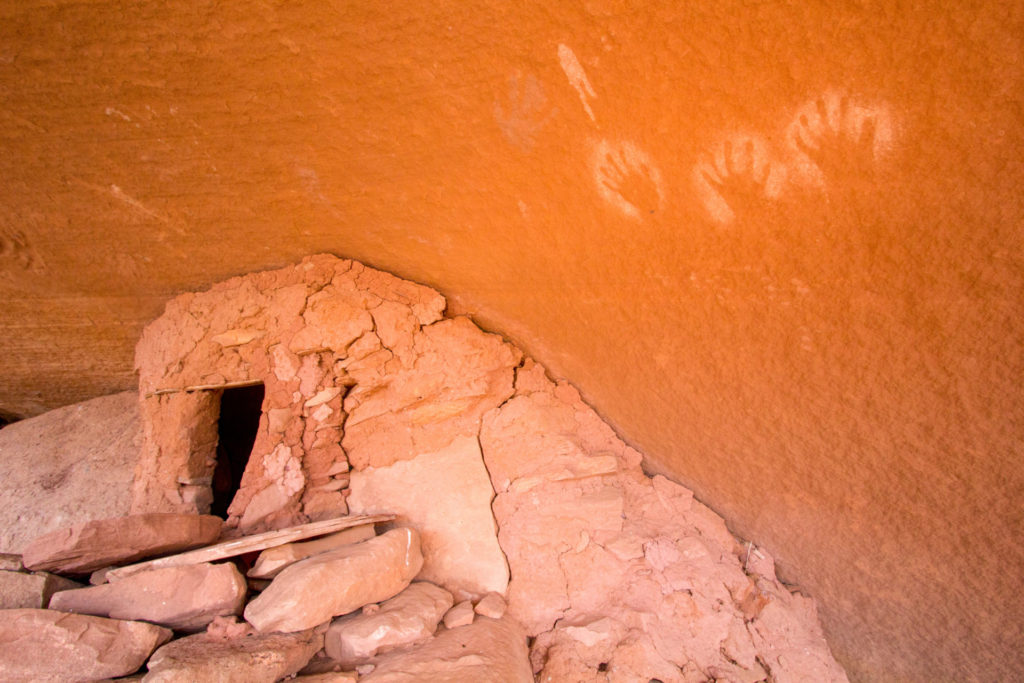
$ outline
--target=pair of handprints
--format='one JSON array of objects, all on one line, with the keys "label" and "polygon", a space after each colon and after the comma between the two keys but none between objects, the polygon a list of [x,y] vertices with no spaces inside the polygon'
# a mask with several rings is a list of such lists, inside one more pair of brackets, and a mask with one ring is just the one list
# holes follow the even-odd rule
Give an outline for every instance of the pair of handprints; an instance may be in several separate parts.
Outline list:
[{"label": "pair of handprints", "polygon": [[694,180],[710,215],[720,223],[729,223],[739,215],[748,215],[779,197],[786,185],[792,183],[820,188],[826,191],[872,176],[877,161],[889,151],[893,135],[892,121],[886,106],[859,104],[846,94],[829,92],[801,107],[785,131],[785,149],[776,151],[757,135],[737,135],[723,141],[694,167]]}]

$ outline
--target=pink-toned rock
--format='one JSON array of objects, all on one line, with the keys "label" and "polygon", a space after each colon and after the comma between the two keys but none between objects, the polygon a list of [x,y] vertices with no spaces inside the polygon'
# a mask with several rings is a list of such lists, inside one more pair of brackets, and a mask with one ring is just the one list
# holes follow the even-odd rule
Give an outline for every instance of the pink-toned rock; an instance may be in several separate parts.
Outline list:
[{"label": "pink-toned rock", "polygon": [[37,570],[41,569],[69,573],[85,573],[114,564],[122,564],[152,556],[174,552],[211,543],[217,539],[223,522],[215,516],[168,513],[149,513],[95,521],[50,533],[35,539],[23,552],[23,562],[26,568]]},{"label": "pink-toned rock", "polygon": [[475,616],[472,601],[466,600],[454,606],[445,613],[443,619],[446,628],[451,629],[472,624]]},{"label": "pink-toned rock", "polygon": [[21,552],[34,538],[72,525],[127,514],[130,508],[132,484],[143,431],[136,392],[125,392],[66,406],[35,417],[10,424],[0,430],[0,526],[0,552]]},{"label": "pink-toned rock", "polygon": [[81,584],[46,572],[29,573],[14,571],[0,570],[0,609],[33,608],[46,608],[49,604],[52,596],[60,591],[81,588]]},{"label": "pink-toned rock", "polygon": [[452,595],[446,590],[428,582],[415,582],[398,595],[386,601],[370,613],[346,616],[333,621],[325,636],[325,650],[328,656],[345,668],[351,668],[380,652],[428,638],[435,632],[442,617],[453,604]]},{"label": "pink-toned rock", "polygon": [[336,616],[347,614],[369,603],[379,602],[395,596],[409,585],[423,566],[419,534],[414,529],[398,528],[363,542],[347,546],[302,560],[284,569],[261,594],[249,603],[244,612],[246,620],[262,632],[273,631],[295,632],[314,627]]},{"label": "pink-toned rock", "polygon": [[495,619],[499,619],[503,616],[507,609],[507,605],[504,599],[500,594],[494,593],[489,593],[474,606],[474,611],[482,616]]},{"label": "pink-toned rock", "polygon": [[150,624],[117,620],[38,609],[0,610],[0,679],[7,681],[50,681],[55,682],[95,680],[126,675],[135,672],[156,648],[172,636],[171,630]]},{"label": "pink-toned rock", "polygon": [[457,436],[477,436],[482,416],[512,396],[514,370],[521,358],[521,352],[496,335],[484,333],[467,318],[454,318],[429,325],[405,341],[405,354],[402,347],[403,335],[396,328],[394,334],[383,333],[381,342],[398,345],[394,353],[372,354],[346,367],[358,381],[345,398],[344,407],[349,416],[345,426],[343,446],[354,469],[388,466],[397,461],[415,458],[421,453],[441,450]]},{"label": "pink-toned rock", "polygon": [[613,486],[604,486],[598,478],[582,482],[562,481],[545,484],[519,494],[508,492],[499,495],[494,506],[495,515],[504,522],[498,535],[512,571],[508,604],[510,614],[521,622],[532,636],[547,631],[569,606],[566,577],[560,566],[560,555],[573,548],[585,549],[591,538],[605,536],[612,537],[622,530],[624,498],[620,488]]},{"label": "pink-toned rock", "polygon": [[14,571],[18,572],[24,569],[21,556],[17,554],[4,553],[0,553],[0,570],[9,571]]},{"label": "pink-toned rock", "polygon": [[323,637],[319,629],[289,634],[276,633],[251,635],[228,639],[220,638],[203,633],[175,640],[157,650],[147,664],[149,672],[143,680],[148,683],[271,683],[298,673],[322,646]]},{"label": "pink-toned rock", "polygon": [[480,453],[478,441],[473,437],[459,437],[447,447],[437,452],[421,454],[414,459],[398,462],[388,467],[370,468],[352,473],[349,506],[353,514],[374,511],[384,511],[396,513],[400,521],[418,530],[423,538],[424,564],[422,578],[438,584],[459,595],[464,592],[479,594],[490,592],[505,593],[509,577],[506,559],[497,541],[497,528],[491,508],[494,493]]},{"label": "pink-toned rock", "polygon": [[265,550],[259,555],[254,565],[247,573],[250,578],[273,578],[286,567],[300,560],[348,545],[370,539],[375,536],[374,524],[367,524],[348,529],[311,541],[290,543]]},{"label": "pink-toned rock", "polygon": [[294,680],[300,683],[354,683],[359,680],[359,674],[354,671],[341,671],[337,672],[327,672],[316,674],[297,676]]},{"label": "pink-toned rock", "polygon": [[772,586],[763,581],[759,581],[759,588],[763,588],[770,598],[757,617],[747,626],[753,644],[773,679],[782,683],[801,680],[813,680],[825,683],[846,683],[848,679],[844,671],[833,659],[817,618],[816,609],[813,601],[802,596],[791,594],[783,588]]},{"label": "pink-toned rock", "polygon": [[245,601],[247,586],[244,578],[232,563],[203,564],[157,569],[138,573],[111,583],[59,593],[53,596],[49,607],[57,610],[123,619],[152,622],[176,630],[192,631],[202,629],[216,617],[241,613]]},{"label": "pink-toned rock", "polygon": [[380,656],[373,670],[359,680],[365,683],[405,683],[409,681],[430,681],[434,683],[533,683],[534,678],[528,657],[525,633],[520,625],[510,619],[494,620],[482,617],[469,626],[443,632],[411,651],[396,652]]}]

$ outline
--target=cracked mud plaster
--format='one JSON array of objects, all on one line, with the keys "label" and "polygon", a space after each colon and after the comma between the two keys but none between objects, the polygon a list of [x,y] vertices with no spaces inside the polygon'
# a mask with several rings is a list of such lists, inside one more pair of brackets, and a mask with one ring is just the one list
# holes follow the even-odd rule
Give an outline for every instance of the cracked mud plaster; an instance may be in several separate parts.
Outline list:
[{"label": "cracked mud plaster", "polygon": [[445,300],[433,291],[349,261],[315,255],[292,267],[232,279],[205,292],[181,295],[145,331],[136,351],[147,436],[134,499],[136,510],[201,510],[213,457],[197,462],[195,452],[209,453],[210,420],[216,420],[216,389],[188,389],[261,381],[267,387],[258,436],[227,524],[239,533],[287,525],[358,510],[395,508],[400,521],[423,532],[425,574],[463,599],[504,592],[509,612],[534,639],[530,661],[542,680],[703,680],[707,678],[842,681],[846,676],[829,653],[811,599],[790,593],[776,578],[771,558],[761,550],[753,563],[719,516],[694,499],[691,492],[663,477],[648,478],[641,470],[641,454],[624,443],[567,382],[553,382],[539,365],[496,335],[485,333],[466,318],[444,319]]}]

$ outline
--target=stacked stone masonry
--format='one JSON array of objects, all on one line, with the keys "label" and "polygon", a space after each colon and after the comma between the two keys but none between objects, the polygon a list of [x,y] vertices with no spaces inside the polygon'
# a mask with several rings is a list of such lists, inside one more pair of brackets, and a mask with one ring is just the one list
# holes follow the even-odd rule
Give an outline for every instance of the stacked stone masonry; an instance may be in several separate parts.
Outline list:
[{"label": "stacked stone masonry", "polygon": [[[394,528],[379,537],[353,536],[350,543],[317,542],[268,554],[249,581],[245,623],[233,622],[243,605],[229,589],[215,610],[197,617],[191,607],[181,623],[207,632],[172,641],[150,659],[148,680],[172,680],[212,644],[245,640],[248,647],[286,650],[272,676],[333,673],[373,680],[402,680],[413,671],[435,676],[447,656],[475,642],[488,662],[487,642],[516,642],[523,661],[501,661],[492,670],[545,681],[730,681],[847,680],[825,643],[812,599],[791,592],[778,581],[768,552],[732,537],[723,520],[675,482],[643,474],[641,454],[623,443],[568,383],[550,380],[543,368],[496,335],[483,332],[467,318],[444,318],[445,300],[434,291],[352,262],[321,254],[288,268],[241,277],[171,300],[162,316],[147,327],[137,347],[143,440],[132,495],[133,513],[208,513],[216,454],[220,392],[228,387],[262,383],[266,390],[256,441],[222,534],[229,538],[352,514],[395,513]],[[360,564],[362,574],[381,576],[354,596],[322,589],[338,567]],[[245,658],[230,647],[202,667],[243,667]],[[398,598],[413,580],[411,591],[433,584],[433,599]],[[398,614],[402,604],[423,605],[418,613]],[[360,619],[383,628],[379,641]],[[352,547],[381,547],[361,556]]]}]

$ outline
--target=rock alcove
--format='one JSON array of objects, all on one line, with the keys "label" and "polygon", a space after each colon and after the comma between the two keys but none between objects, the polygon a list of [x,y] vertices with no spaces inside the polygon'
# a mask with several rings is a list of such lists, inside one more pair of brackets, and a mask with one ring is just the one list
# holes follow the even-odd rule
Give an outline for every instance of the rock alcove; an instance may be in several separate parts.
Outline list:
[{"label": "rock alcove", "polygon": [[[243,652],[258,638],[273,651],[273,638],[301,632],[298,658],[267,676],[341,669],[354,676],[390,666],[381,657],[409,656],[442,667],[445,644],[470,642],[481,629],[522,651],[522,669],[546,681],[728,681],[846,680],[823,638],[812,600],[783,586],[766,551],[732,536],[721,518],[668,478],[643,474],[641,454],[621,441],[568,383],[550,380],[543,368],[497,335],[483,332],[467,318],[445,318],[445,299],[433,290],[347,260],[321,254],[289,267],[240,277],[171,300],[163,315],[146,328],[136,348],[142,437],[131,495],[131,519],[150,519],[154,513],[194,518],[214,511],[227,517],[217,535],[223,541],[355,515],[392,514],[395,519],[356,540],[356,548],[405,541],[404,578],[391,589],[319,614],[326,600],[307,595],[315,588],[285,588],[276,576],[267,585],[256,580],[196,623],[209,628],[204,641],[173,640],[150,658],[150,681],[174,659],[182,676],[196,675],[194,650]],[[390,653],[324,645],[323,633],[362,609],[362,618],[404,610],[391,601],[434,605],[425,637]],[[289,591],[287,606],[266,617],[261,608]],[[296,562],[296,567],[332,556],[326,547]],[[223,623],[229,615],[244,616],[250,625]],[[55,606],[77,604],[70,589]],[[50,616],[18,617],[50,625]],[[485,616],[471,633],[474,609]],[[415,543],[422,565],[408,559]],[[124,585],[112,573],[109,592]],[[179,625],[136,616],[180,631]],[[361,564],[360,576],[375,575]]]}]

